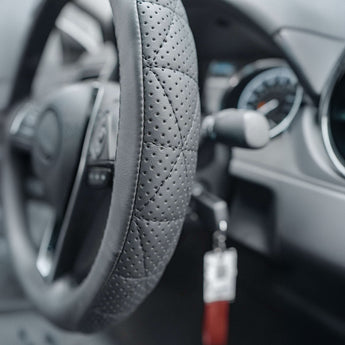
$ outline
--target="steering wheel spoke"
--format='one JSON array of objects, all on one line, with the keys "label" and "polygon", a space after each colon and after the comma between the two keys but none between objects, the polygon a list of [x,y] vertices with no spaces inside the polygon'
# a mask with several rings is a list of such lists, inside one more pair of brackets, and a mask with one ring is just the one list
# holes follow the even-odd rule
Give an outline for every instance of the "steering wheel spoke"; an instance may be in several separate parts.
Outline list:
[{"label": "steering wheel spoke", "polygon": [[36,125],[40,114],[38,105],[33,102],[29,101],[25,101],[19,106],[14,110],[13,120],[10,127],[11,142],[14,147],[18,149],[22,150],[26,152],[30,152],[32,148],[35,134]]},{"label": "steering wheel spoke", "polygon": [[[99,202],[110,202],[114,160],[116,147],[116,135],[118,127],[118,119],[119,89],[117,84],[113,83],[97,84],[94,89],[90,114],[82,145],[79,163],[75,173],[68,197],[64,203],[59,190],[58,197],[51,196],[58,214],[54,224],[47,229],[43,237],[36,263],[37,268],[44,278],[51,281],[70,268],[70,264],[75,261],[75,255],[81,247],[80,239],[81,233],[85,233],[83,226],[88,227],[80,219],[85,218],[85,213],[96,212]],[[49,189],[49,184],[47,189],[56,192],[55,188]],[[47,184],[51,182],[47,180]]]}]

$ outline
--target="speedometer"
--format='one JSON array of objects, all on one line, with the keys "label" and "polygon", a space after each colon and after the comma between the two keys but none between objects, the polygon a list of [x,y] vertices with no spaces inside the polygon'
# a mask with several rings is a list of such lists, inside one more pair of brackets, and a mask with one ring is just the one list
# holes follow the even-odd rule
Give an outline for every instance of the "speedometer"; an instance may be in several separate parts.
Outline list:
[{"label": "speedometer", "polygon": [[262,72],[257,75],[252,79],[248,83],[244,88],[238,100],[238,108],[256,110],[266,116],[269,122],[271,131],[271,137],[276,136],[288,128],[300,108],[303,98],[303,92],[302,88],[299,84],[296,75],[287,67],[283,66],[269,69]]}]

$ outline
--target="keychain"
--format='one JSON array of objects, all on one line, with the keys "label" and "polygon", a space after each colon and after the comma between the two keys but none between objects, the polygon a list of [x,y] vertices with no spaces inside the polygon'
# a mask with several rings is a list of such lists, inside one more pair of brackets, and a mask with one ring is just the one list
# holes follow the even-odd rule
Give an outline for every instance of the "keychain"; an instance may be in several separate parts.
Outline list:
[{"label": "keychain", "polygon": [[226,237],[228,225],[226,221],[220,221],[218,228],[214,233],[213,237],[214,243],[212,251],[206,253],[204,257],[204,303],[203,340],[203,345],[228,345],[229,319],[230,302],[234,302],[236,295],[237,261],[237,251],[233,248],[226,249]]}]

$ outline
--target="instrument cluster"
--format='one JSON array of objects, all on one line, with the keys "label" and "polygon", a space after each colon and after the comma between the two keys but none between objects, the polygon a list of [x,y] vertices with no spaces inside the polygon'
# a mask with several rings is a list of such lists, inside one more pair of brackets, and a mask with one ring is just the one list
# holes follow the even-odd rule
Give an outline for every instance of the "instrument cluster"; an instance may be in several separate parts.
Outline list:
[{"label": "instrument cluster", "polygon": [[247,64],[240,68],[224,63],[213,63],[210,68],[205,90],[205,101],[207,111],[218,111],[223,109],[232,108],[255,110],[260,112],[267,117],[270,126],[270,134],[271,138],[275,137],[287,130],[298,112],[303,102],[304,96],[303,88],[300,85],[296,76],[289,66],[283,60],[273,59],[266,59]]}]

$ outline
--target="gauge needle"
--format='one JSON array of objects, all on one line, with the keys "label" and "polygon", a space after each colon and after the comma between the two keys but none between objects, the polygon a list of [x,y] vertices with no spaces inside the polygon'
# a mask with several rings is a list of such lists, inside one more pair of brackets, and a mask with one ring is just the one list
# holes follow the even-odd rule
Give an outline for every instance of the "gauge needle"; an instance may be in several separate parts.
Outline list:
[{"label": "gauge needle", "polygon": [[265,103],[257,109],[257,110],[265,116],[268,114],[272,111],[276,109],[279,105],[279,101],[277,99],[273,99],[266,103]]}]

